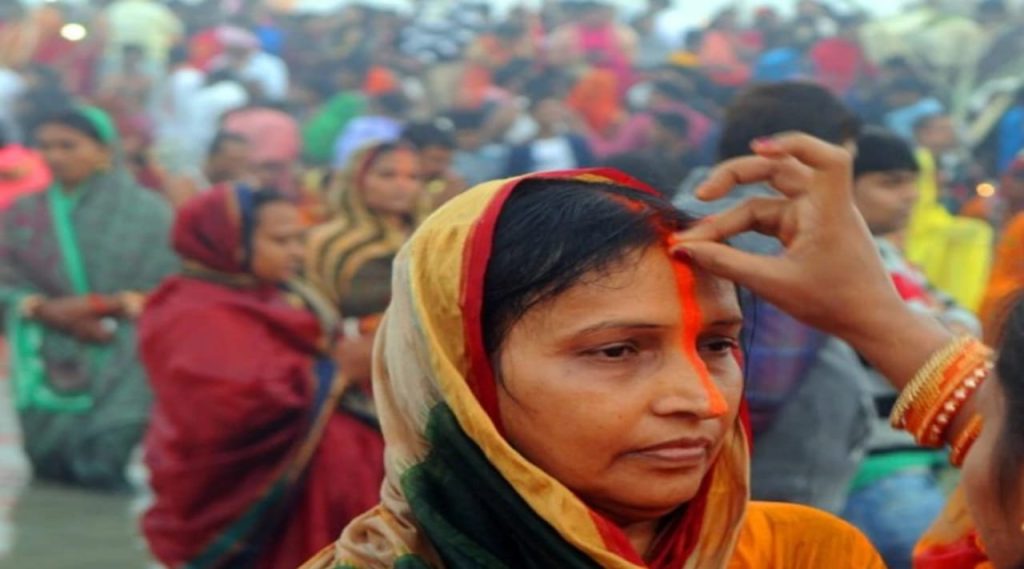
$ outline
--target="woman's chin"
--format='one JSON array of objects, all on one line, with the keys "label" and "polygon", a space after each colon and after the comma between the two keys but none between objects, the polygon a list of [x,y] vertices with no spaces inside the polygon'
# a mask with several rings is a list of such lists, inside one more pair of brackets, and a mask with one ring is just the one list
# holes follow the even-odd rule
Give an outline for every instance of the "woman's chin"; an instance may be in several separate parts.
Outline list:
[{"label": "woman's chin", "polygon": [[692,500],[699,491],[700,483],[658,488],[653,484],[637,484],[634,491],[616,496],[608,496],[600,500],[588,501],[588,505],[618,525],[622,526],[660,519],[671,514]]}]

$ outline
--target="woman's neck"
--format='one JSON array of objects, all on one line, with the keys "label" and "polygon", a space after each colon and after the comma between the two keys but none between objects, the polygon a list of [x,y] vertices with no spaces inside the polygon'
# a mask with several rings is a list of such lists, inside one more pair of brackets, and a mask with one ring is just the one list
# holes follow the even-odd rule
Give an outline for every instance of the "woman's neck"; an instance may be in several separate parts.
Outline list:
[{"label": "woman's neck", "polygon": [[659,523],[659,520],[649,520],[621,526],[623,531],[636,551],[640,556],[645,558],[656,537]]},{"label": "woman's neck", "polygon": [[409,228],[407,219],[404,215],[388,213],[378,213],[384,224],[388,227],[403,232],[408,231]]}]

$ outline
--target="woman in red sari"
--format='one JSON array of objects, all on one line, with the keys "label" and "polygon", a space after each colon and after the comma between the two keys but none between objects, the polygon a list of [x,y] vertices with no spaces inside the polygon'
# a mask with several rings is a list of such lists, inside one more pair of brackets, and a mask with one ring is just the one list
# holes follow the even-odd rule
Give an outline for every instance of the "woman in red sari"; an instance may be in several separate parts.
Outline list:
[{"label": "woman in red sari", "polygon": [[382,442],[376,427],[345,400],[346,380],[333,375],[326,349],[333,344],[331,309],[320,310],[315,296],[286,291],[286,284],[301,266],[304,250],[299,211],[280,194],[224,185],[203,194],[181,208],[173,233],[173,247],[185,259],[185,273],[169,278],[153,296],[141,321],[140,350],[157,399],[144,446],[156,501],[143,519],[143,531],[154,555],[168,567],[243,567],[292,569],[333,540],[349,520],[375,504],[383,477]]}]

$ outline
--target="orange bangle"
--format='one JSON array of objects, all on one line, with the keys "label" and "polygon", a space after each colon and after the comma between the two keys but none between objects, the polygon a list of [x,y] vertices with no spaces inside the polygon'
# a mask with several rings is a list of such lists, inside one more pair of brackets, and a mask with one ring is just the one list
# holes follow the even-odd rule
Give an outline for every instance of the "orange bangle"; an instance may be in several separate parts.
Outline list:
[{"label": "orange bangle", "polygon": [[983,418],[979,415],[974,415],[970,420],[965,428],[956,438],[953,443],[949,461],[955,467],[961,467],[968,453],[980,435],[983,427]]},{"label": "orange bangle", "polygon": [[928,378],[928,382],[921,388],[918,394],[913,400],[909,401],[903,419],[903,427],[914,433],[924,421],[924,416],[932,407],[937,406],[943,398],[943,394],[948,388],[950,384],[963,377],[968,370],[976,366],[978,362],[972,355],[971,345],[966,345],[960,353],[956,354],[932,373]]},{"label": "orange bangle", "polygon": [[101,316],[106,315],[112,311],[112,304],[103,297],[97,294],[88,294],[86,297],[92,313],[97,316]]},{"label": "orange bangle", "polygon": [[925,419],[917,436],[924,446],[935,447],[941,446],[947,432],[952,424],[968,401],[987,379],[991,371],[991,363],[985,363],[975,369],[975,371],[960,382],[952,385],[945,391],[938,405],[931,408]]}]

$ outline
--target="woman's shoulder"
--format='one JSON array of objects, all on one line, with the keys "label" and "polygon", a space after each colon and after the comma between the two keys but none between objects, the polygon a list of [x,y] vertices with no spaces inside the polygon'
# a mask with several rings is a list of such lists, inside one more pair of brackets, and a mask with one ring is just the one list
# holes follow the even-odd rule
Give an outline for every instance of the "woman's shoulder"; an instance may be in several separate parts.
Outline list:
[{"label": "woman's shoulder", "polygon": [[885,565],[866,537],[853,526],[831,514],[801,505],[764,502],[752,502],[749,506],[734,558],[729,569],[809,569],[823,567],[838,569],[884,569]]}]

